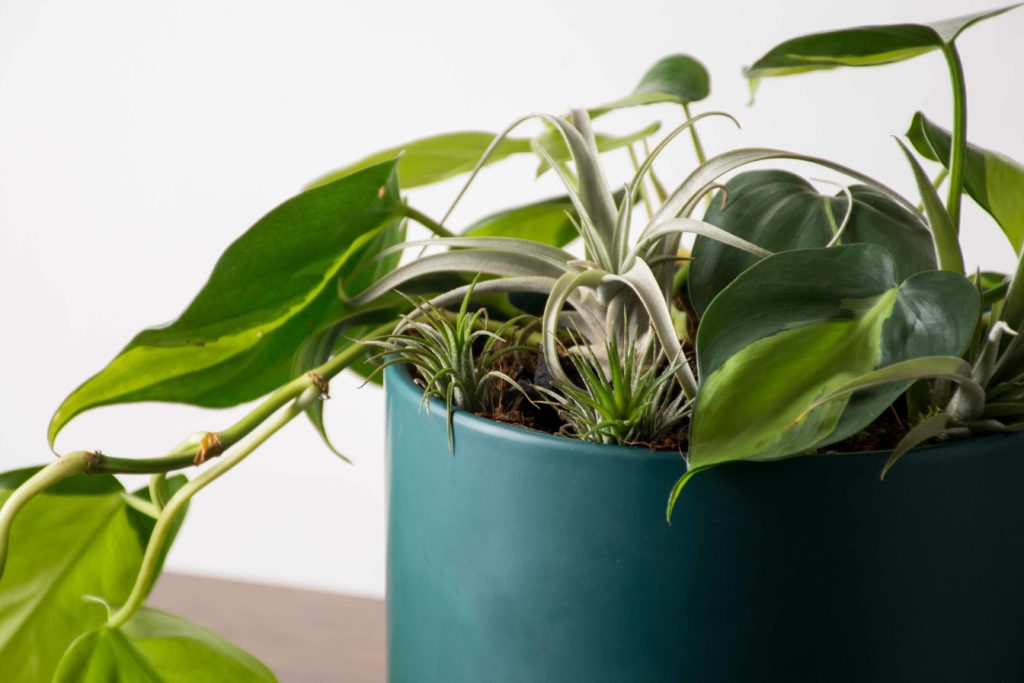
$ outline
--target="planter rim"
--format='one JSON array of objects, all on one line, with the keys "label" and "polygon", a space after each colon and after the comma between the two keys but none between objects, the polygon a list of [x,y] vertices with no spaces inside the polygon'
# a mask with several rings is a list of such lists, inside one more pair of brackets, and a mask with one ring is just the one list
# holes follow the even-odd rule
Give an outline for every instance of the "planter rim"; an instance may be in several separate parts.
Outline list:
[{"label": "planter rim", "polygon": [[[499,438],[522,445],[521,454],[530,454],[529,445],[556,447],[563,452],[601,458],[620,458],[683,461],[683,454],[677,451],[657,451],[641,447],[598,444],[556,435],[518,425],[501,422],[480,416],[457,408],[453,413],[453,425],[456,453],[458,449],[458,434],[460,430],[472,431],[491,438]],[[422,401],[422,391],[412,380],[407,365],[394,365],[386,368],[384,373],[386,390],[400,395],[403,400]],[[775,462],[779,460],[819,460],[825,458],[837,464],[847,461],[886,456],[891,453],[891,449],[883,450],[829,453],[820,457],[806,456],[796,456],[766,461],[742,461],[755,464]],[[445,404],[435,397],[430,399],[428,408],[421,409],[421,413],[430,410],[430,419],[444,419],[447,411]],[[1011,436],[1007,434],[994,434],[955,443],[984,442]],[[912,453],[947,449],[949,444],[942,443],[914,448]]]}]

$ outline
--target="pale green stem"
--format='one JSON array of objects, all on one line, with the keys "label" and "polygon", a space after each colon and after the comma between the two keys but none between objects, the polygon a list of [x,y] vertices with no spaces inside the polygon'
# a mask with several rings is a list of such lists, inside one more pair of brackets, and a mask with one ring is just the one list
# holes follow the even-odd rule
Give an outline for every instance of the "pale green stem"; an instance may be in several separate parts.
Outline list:
[{"label": "pale green stem", "polygon": [[432,219],[416,209],[408,205],[404,205],[403,210],[403,215],[419,223],[428,229],[435,235],[441,237],[452,237],[456,235],[436,221]]},{"label": "pale green stem", "polygon": [[[653,209],[647,189],[645,180],[641,179],[639,186],[639,191],[647,213],[648,219],[653,216]],[[632,144],[627,147],[630,158],[635,172],[639,172],[640,164]]]},{"label": "pale green stem", "polygon": [[158,511],[162,509],[167,502],[166,473],[161,473],[152,474],[150,479],[149,488],[151,501],[156,507]]},{"label": "pale green stem", "polygon": [[154,579],[162,552],[172,529],[175,518],[194,495],[238,464],[295,417],[303,413],[307,407],[320,398],[320,389],[315,386],[308,386],[295,401],[278,412],[242,439],[211,466],[203,471],[187,483],[172,496],[158,518],[150,537],[135,584],[126,602],[108,619],[108,627],[117,628],[124,624],[143,603]]},{"label": "pale green stem", "polygon": [[947,200],[947,210],[952,220],[954,228],[958,233],[960,222],[960,210],[966,149],[967,105],[965,80],[961,61],[953,43],[945,43],[942,49],[949,68],[952,84],[954,110],[951,149],[949,162],[950,178]]},{"label": "pale green stem", "polygon": [[[651,182],[657,196],[659,203],[664,203],[668,196],[668,194],[665,187],[657,177],[653,164],[649,168],[647,175]],[[650,157],[650,151],[646,138],[642,142],[646,156]]]},{"label": "pale green stem", "polygon": [[[706,155],[696,129],[696,125],[691,125],[689,129],[697,158],[699,164],[704,164],[706,161]],[[686,119],[688,120],[692,118],[689,108],[688,103],[683,103],[682,106]]]},{"label": "pale green stem", "polygon": [[43,492],[60,481],[74,475],[84,473],[92,454],[79,451],[64,456],[44,467],[16,489],[0,508],[0,576],[3,575],[10,539],[11,528],[16,515],[34,496]]},{"label": "pale green stem", "polygon": [[[696,124],[689,126],[689,131],[693,142],[694,148],[699,165],[703,165],[706,161],[706,154],[696,129]],[[682,106],[687,121],[692,118],[689,108],[688,103],[683,103]],[[705,197],[705,210],[711,208],[712,198],[709,192]]]},{"label": "pale green stem", "polygon": [[[194,466],[198,439],[190,437],[166,456],[149,458],[117,458],[98,453],[79,451],[63,456],[38,472],[15,490],[0,509],[0,576],[2,576],[9,545],[10,531],[15,515],[30,499],[64,478],[77,474],[158,474]],[[273,393],[252,411],[232,426],[218,435],[223,448],[227,449],[258,428],[284,405],[307,391],[315,390],[319,396],[318,380],[329,380],[354,361],[359,355],[368,352],[362,344],[353,344],[310,372],[296,378]],[[393,324],[387,323],[370,331],[365,338],[373,338],[391,331]]]},{"label": "pale green stem", "polygon": [[159,517],[161,510],[153,503],[149,501],[132,494],[127,493],[123,493],[122,497],[129,506],[141,513],[154,519]]}]

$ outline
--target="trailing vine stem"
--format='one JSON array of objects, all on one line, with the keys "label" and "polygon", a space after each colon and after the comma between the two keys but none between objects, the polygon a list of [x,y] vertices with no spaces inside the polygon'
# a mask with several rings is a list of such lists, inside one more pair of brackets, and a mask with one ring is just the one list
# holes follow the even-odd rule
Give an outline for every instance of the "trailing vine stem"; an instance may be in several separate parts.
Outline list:
[{"label": "trailing vine stem", "polygon": [[[229,450],[252,433],[258,432],[285,405],[309,392],[323,393],[324,383],[332,378],[367,351],[362,344],[354,343],[313,370],[294,379],[276,390],[247,415],[223,432],[191,436],[165,456],[146,458],[124,458],[108,456],[99,452],[76,451],[63,456],[41,469],[16,489],[0,508],[0,578],[3,574],[9,546],[11,528],[15,517],[28,501],[65,478],[79,474],[149,474],[158,475],[202,464],[206,458],[199,459],[204,447],[214,441],[218,450],[205,454],[209,458]],[[153,504],[162,517],[171,501],[160,505],[161,491],[166,491],[162,481],[151,481],[151,496],[155,490]],[[366,334],[366,339],[374,338],[391,330],[394,323],[381,324]],[[205,470],[192,481],[199,479],[209,470]]]},{"label": "trailing vine stem", "polygon": [[74,475],[86,472],[87,464],[93,454],[81,450],[63,456],[37,472],[15,490],[0,509],[0,576],[2,576],[9,545],[9,541],[13,520],[19,511],[36,495],[48,489],[60,481]]},{"label": "trailing vine stem", "polygon": [[408,204],[404,204],[402,211],[404,216],[413,220],[425,227],[435,235],[441,237],[453,237],[456,235],[439,223]]},{"label": "trailing vine stem", "polygon": [[160,513],[149,539],[136,581],[126,602],[109,617],[107,627],[116,628],[124,624],[142,604],[154,581],[161,554],[171,532],[175,518],[194,495],[238,464],[295,417],[301,414],[314,402],[321,399],[322,389],[314,384],[306,387],[292,403],[278,412],[242,439],[211,466],[203,470],[173,495]]},{"label": "trailing vine stem", "polygon": [[966,148],[967,105],[965,80],[962,63],[957,50],[952,41],[943,44],[942,50],[948,65],[952,84],[953,102],[953,123],[949,165],[949,184],[946,208],[951,218],[955,230],[959,232],[961,198],[963,189]]}]

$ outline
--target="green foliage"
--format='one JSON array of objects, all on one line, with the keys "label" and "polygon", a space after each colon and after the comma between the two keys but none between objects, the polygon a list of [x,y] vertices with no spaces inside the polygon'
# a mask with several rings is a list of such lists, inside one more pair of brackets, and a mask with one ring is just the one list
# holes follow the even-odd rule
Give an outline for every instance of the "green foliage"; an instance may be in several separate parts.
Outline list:
[{"label": "green foliage", "polygon": [[645,73],[631,95],[590,110],[590,114],[595,117],[608,111],[626,107],[669,102],[685,105],[705,99],[710,94],[710,77],[704,66],[692,56],[679,54],[666,57],[658,61]]},{"label": "green foliage", "polygon": [[[50,680],[60,658],[75,637],[104,623],[108,614],[101,604],[85,598],[92,595],[110,603],[123,602],[133,586],[154,521],[128,505],[122,485],[109,474],[65,479],[28,503],[15,522],[11,535],[12,554],[0,580],[0,675],[5,683],[33,683]],[[38,469],[11,471],[0,476],[0,505],[7,498]],[[185,478],[177,476],[168,482],[172,491],[180,487]],[[137,492],[138,497],[148,499],[146,492]]]},{"label": "green foliage", "polygon": [[[964,278],[959,212],[965,190],[998,222],[1017,251],[1024,242],[1024,169],[1012,159],[966,143],[966,85],[954,39],[968,27],[1012,7],[942,22],[861,27],[793,38],[772,49],[745,72],[752,79],[849,66],[881,65],[939,50],[951,71],[954,126],[949,133],[917,113],[907,135],[918,154],[945,167],[938,180],[929,179],[915,154],[902,143],[925,213],[885,184],[829,159],[769,148],[740,148],[706,158],[694,124],[721,112],[690,115],[689,105],[709,96],[709,73],[693,57],[672,54],[648,69],[632,93],[598,108],[522,118],[497,135],[472,131],[431,136],[377,152],[326,175],[263,217],[224,252],[203,289],[176,322],[138,334],[109,365],[73,392],[53,415],[50,444],[69,420],[93,407],[136,401],[172,401],[216,408],[264,397],[243,419],[221,431],[193,434],[163,456],[128,459],[78,451],[40,470],[0,475],[0,572],[10,537],[13,553],[0,582],[0,676],[5,681],[57,681],[192,680],[197,672],[222,682],[274,680],[272,674],[249,656],[203,629],[142,606],[191,496],[229,470],[294,417],[304,412],[327,440],[322,402],[331,379],[347,367],[369,376],[371,347],[382,348],[386,363],[413,362],[424,381],[424,401],[437,396],[453,408],[493,413],[507,388],[522,389],[498,362],[524,345],[541,354],[555,384],[546,393],[563,417],[568,435],[601,443],[656,444],[676,439],[690,414],[688,468],[669,495],[668,514],[688,480],[708,467],[732,460],[770,460],[813,452],[855,434],[890,407],[911,425],[885,469],[921,442],[1024,428],[1024,255],[1012,277],[986,273]],[[455,206],[486,166],[515,155],[531,155],[560,178],[566,196],[494,210],[457,232],[444,225]],[[656,141],[660,120],[622,135],[594,132],[591,119],[615,108],[673,102],[687,119]],[[408,204],[399,191],[467,175],[448,212],[436,221]],[[662,152],[682,133],[691,135],[699,165],[674,184],[664,184],[654,168]],[[772,169],[738,173],[750,164],[778,160],[812,164],[848,178],[836,193],[822,194],[797,174]],[[631,177],[609,180],[601,154],[626,147],[635,166]],[[111,473],[153,473],[150,490],[128,496]],[[541,300],[538,335],[517,306],[529,297]],[[410,219],[434,233],[429,241],[405,238]],[[162,476],[194,465],[203,467],[190,481]],[[528,120],[542,127],[533,137],[511,137]],[[946,168],[950,179],[944,206],[936,190]],[[682,248],[683,234],[697,235],[692,255]],[[85,594],[118,608],[110,614]],[[696,368],[690,364],[691,338],[696,340]],[[694,214],[711,198],[703,221]],[[402,262],[409,248],[426,251]]]},{"label": "green foliage", "polygon": [[401,208],[392,160],[292,198],[266,215],[229,247],[217,263],[207,283],[181,316],[169,325],[143,331],[130,342],[107,367],[75,390],[58,408],[49,427],[51,445],[62,427],[74,416],[96,406],[133,401],[160,400],[215,407],[232,405],[259,397],[292,378],[292,361],[297,349],[306,338],[341,315],[344,309],[336,294],[336,280],[360,264],[352,257],[397,219]]},{"label": "green foliage", "polygon": [[[1015,251],[1019,253],[1024,245],[1024,166],[1004,155],[969,144],[966,149],[964,188],[971,197],[996,220],[1009,240]],[[918,153],[927,159],[941,163],[948,168],[951,149],[951,136],[949,132],[927,119],[921,112],[916,112],[906,135]]]},{"label": "green foliage", "polygon": [[718,295],[702,318],[696,341],[701,384],[694,410],[689,459],[691,468],[740,459],[773,459],[803,452],[841,440],[863,429],[908,388],[909,381],[894,382],[851,396],[846,394],[820,406],[815,401],[852,379],[907,359],[935,356],[958,356],[966,350],[978,319],[980,303],[975,287],[959,274],[925,270],[900,283],[892,257],[878,245],[858,244],[823,249],[793,250],[769,257],[744,272]]},{"label": "green foliage", "polygon": [[[773,252],[826,246],[835,240],[838,227],[842,224],[842,232],[835,244],[874,243],[885,247],[894,258],[898,278],[902,280],[914,273],[935,268],[936,263],[930,230],[918,213],[906,207],[874,187],[858,184],[848,188],[853,204],[851,209],[846,193],[838,192],[833,196],[822,195],[806,180],[790,172],[775,170],[758,170],[739,174],[731,178],[713,200],[704,220]],[[716,241],[698,237],[693,248],[693,259],[687,279],[690,300],[698,313],[702,313],[721,290],[757,260],[753,255],[727,247]]]},{"label": "green foliage", "polygon": [[158,610],[142,608],[127,622],[117,629],[103,626],[76,639],[60,661],[53,679],[53,683],[108,683],[114,681],[157,683],[193,683],[197,681],[241,681],[256,683],[276,683],[277,679],[264,665],[236,646],[204,628]]},{"label": "green foliage", "polygon": [[569,357],[583,387],[571,383],[556,382],[557,392],[538,387],[551,399],[565,423],[561,432],[574,438],[597,443],[623,445],[664,446],[666,441],[676,437],[682,421],[689,413],[689,404],[674,382],[674,368],[664,366],[664,356],[651,344],[639,344],[633,339],[622,346],[612,337],[605,347],[603,357],[599,358],[594,348],[582,347],[575,352],[570,348]]},{"label": "green foliage", "polygon": [[[309,184],[307,190],[331,183],[361,170],[398,159],[398,181],[403,188],[412,188],[438,182],[472,170],[495,136],[492,132],[466,131],[437,135],[412,141],[374,153],[360,160],[325,175]],[[495,163],[515,154],[531,152],[529,140],[507,138],[491,152],[490,163]]]},{"label": "green foliage", "polygon": [[924,24],[903,24],[868,26],[815,33],[788,40],[771,49],[743,72],[754,81],[760,78],[795,74],[844,66],[856,67],[881,65],[905,60],[938,49],[952,42],[970,26],[1013,9],[1019,5],[1012,5],[998,9],[980,12],[952,19]]},{"label": "green foliage", "polygon": [[469,312],[475,283],[468,288],[456,313],[452,314],[426,301],[410,301],[412,312],[397,325],[394,331],[382,337],[364,342],[384,349],[375,358],[381,360],[381,368],[400,363],[412,365],[417,371],[424,391],[423,404],[429,408],[429,400],[435,397],[443,401],[447,409],[449,446],[454,447],[452,421],[454,408],[463,409],[475,413],[491,414],[500,401],[503,383],[522,392],[522,387],[511,377],[495,368],[499,358],[524,348],[510,343],[504,335],[510,335],[523,320],[517,318],[503,323],[493,330],[489,328],[486,309]]}]

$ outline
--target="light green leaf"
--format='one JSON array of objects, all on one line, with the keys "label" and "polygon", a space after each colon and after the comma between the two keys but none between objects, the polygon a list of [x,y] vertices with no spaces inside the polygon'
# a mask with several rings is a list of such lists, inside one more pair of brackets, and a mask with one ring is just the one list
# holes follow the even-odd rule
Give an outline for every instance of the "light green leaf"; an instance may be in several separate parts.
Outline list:
[{"label": "light green leaf", "polygon": [[293,355],[305,339],[332,322],[342,312],[337,295],[337,279],[353,271],[366,254],[363,248],[393,224],[401,207],[394,175],[394,162],[386,162],[290,199],[262,218],[224,252],[202,290],[175,323],[139,333],[106,368],[75,390],[53,415],[49,430],[51,445],[61,428],[74,416],[95,406],[145,400],[170,401],[215,407],[231,405],[259,397],[291,379]]},{"label": "light green leaf", "polygon": [[274,683],[278,680],[269,669],[250,655],[221,637],[202,627],[166,613],[151,608],[141,608],[122,627],[113,629],[103,626],[77,639],[62,658],[53,679],[53,683],[195,683],[203,681],[222,683]]},{"label": "light green leaf", "polygon": [[[1024,244],[1024,166],[1012,159],[996,152],[968,144],[965,163],[964,187],[967,193],[996,220],[1018,254]],[[921,112],[916,112],[914,116],[907,135],[916,150],[923,156],[948,168],[950,153],[950,133],[926,118]]]},{"label": "light green leaf", "polygon": [[705,99],[710,91],[710,79],[707,71],[701,63],[690,55],[676,54],[664,58],[655,63],[643,76],[631,95],[590,110],[591,116],[596,117],[610,110],[627,107],[667,102],[672,102],[684,105]]},{"label": "light green leaf", "polygon": [[[27,503],[15,520],[12,529],[10,554],[0,585],[0,678],[6,683],[35,683],[49,680],[61,655],[77,636],[106,622],[107,612],[99,603],[83,600],[83,596],[97,596],[110,603],[123,603],[132,589],[154,521],[126,505],[123,488],[112,475],[85,475],[63,480]],[[0,474],[0,505],[35,472],[36,468]],[[184,483],[184,476],[168,479],[169,490],[174,491]],[[148,499],[148,493],[142,490],[135,495]]]},{"label": "light green leaf", "polygon": [[570,243],[577,235],[576,231],[570,216],[575,215],[574,207],[569,197],[558,197],[505,210],[485,217],[468,226],[461,234],[473,236],[515,237],[560,247]]},{"label": "light green leaf", "polygon": [[962,276],[944,271],[923,271],[899,283],[895,264],[884,248],[873,244],[855,244],[830,248],[788,251],[766,258],[739,275],[708,307],[697,334],[697,355],[701,381],[691,432],[690,467],[697,467],[738,459],[766,460],[789,456],[839,441],[865,427],[905,390],[911,381],[892,382],[815,406],[817,400],[857,377],[906,360],[928,356],[959,356],[970,341],[981,309],[976,288]]},{"label": "light green leaf", "polygon": [[[402,188],[413,188],[438,182],[473,170],[487,148],[495,138],[495,133],[477,131],[463,131],[432,136],[412,141],[374,153],[354,163],[324,175],[307,185],[306,189],[320,187],[361,170],[400,157],[398,165],[398,182]],[[502,160],[514,154],[530,152],[529,140],[506,137],[493,151],[487,162],[491,164]]]},{"label": "light green leaf", "polygon": [[935,188],[913,155],[902,142],[897,140],[900,147],[911,166],[925,212],[928,217],[940,266],[944,270],[964,274],[964,263],[958,239],[957,230],[952,218],[939,197]]},{"label": "light green leaf", "polygon": [[[835,236],[826,210],[829,205],[837,222],[850,211],[848,198],[841,192],[831,196],[822,195],[807,181],[793,173],[777,170],[758,170],[737,174],[725,184],[725,207],[721,193],[714,198],[704,220],[735,235],[774,252],[806,248],[824,247]],[[883,245],[894,258],[900,281],[919,271],[935,269],[936,261],[931,235],[920,215],[871,186],[858,184],[849,188],[854,203],[849,221],[841,236],[841,244],[868,242]],[[715,296],[741,273],[757,261],[758,257],[705,237],[698,237],[694,245],[688,277],[689,297],[698,314],[702,314]]]},{"label": "light green leaf", "polygon": [[905,60],[940,48],[956,39],[962,31],[976,23],[1014,9],[1017,5],[976,13],[957,18],[924,24],[900,24],[867,26],[815,33],[788,40],[774,47],[743,72],[752,81],[765,77],[788,75],[843,66],[855,67],[881,65]]}]

